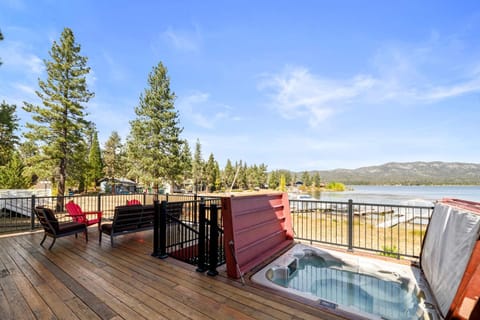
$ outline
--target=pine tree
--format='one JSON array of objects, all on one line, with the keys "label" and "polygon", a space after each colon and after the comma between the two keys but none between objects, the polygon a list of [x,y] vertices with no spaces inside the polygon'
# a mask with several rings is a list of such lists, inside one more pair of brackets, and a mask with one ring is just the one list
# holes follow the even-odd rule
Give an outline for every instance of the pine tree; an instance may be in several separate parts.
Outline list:
[{"label": "pine tree", "polygon": [[219,191],[221,188],[222,182],[221,173],[219,165],[217,161],[215,161],[215,174],[216,178],[214,184],[214,191]]},{"label": "pine tree", "polygon": [[234,169],[230,160],[231,159],[227,159],[227,164],[226,162],[225,168],[223,172],[223,181],[225,186],[225,190],[230,190],[234,181],[235,173],[235,169]]},{"label": "pine tree", "polygon": [[93,132],[88,159],[89,167],[87,179],[87,184],[90,188],[91,184],[96,189],[97,184],[99,179],[103,178],[103,163],[101,155],[101,151],[98,139],[98,134],[95,129]]},{"label": "pine tree", "polygon": [[248,189],[248,167],[246,163],[243,163],[243,161],[238,161],[240,162],[236,164],[236,167],[238,171],[236,182],[237,188],[242,189]]},{"label": "pine tree", "polygon": [[178,166],[178,162],[184,141],[180,139],[180,135],[183,129],[179,127],[178,111],[176,111],[174,106],[175,94],[170,89],[170,80],[167,74],[167,70],[160,61],[149,75],[148,80],[148,87],[140,97],[139,105],[135,109],[137,118],[130,122],[131,126],[130,138],[128,139],[129,149],[146,181],[153,184],[155,192],[158,194],[159,184],[166,181],[171,182],[173,187],[176,178],[181,175],[182,166]]},{"label": "pine tree", "polygon": [[50,175],[57,183],[57,190],[59,197],[57,201],[57,211],[63,207],[63,198],[67,177],[75,165],[75,156],[85,145],[85,130],[88,124],[85,120],[85,108],[83,104],[88,102],[93,95],[87,88],[86,77],[90,70],[86,65],[88,59],[80,54],[80,45],[76,44],[73,31],[66,27],[61,34],[59,43],[54,41],[50,53],[51,61],[45,60],[47,75],[47,81],[39,80],[40,91],[36,91],[37,96],[42,100],[43,106],[39,106],[24,102],[24,111],[32,113],[32,118],[35,123],[26,123],[30,131],[25,133],[25,137],[36,144],[42,151],[36,155],[36,163],[48,163]]},{"label": "pine tree", "polygon": [[321,180],[320,177],[319,172],[316,172],[314,175],[313,179],[313,183],[315,187],[319,188],[321,184]]},{"label": "pine tree", "polygon": [[88,172],[88,143],[84,140],[79,142],[75,153],[68,159],[67,167],[70,168],[69,171],[66,182],[67,187],[70,186],[77,188],[78,186],[78,191],[82,192],[85,191],[86,185],[86,175]]},{"label": "pine tree", "polygon": [[105,143],[104,154],[104,171],[105,175],[113,186],[111,191],[114,193],[116,192],[115,183],[115,179],[120,177],[122,169],[122,163],[121,158],[122,146],[121,139],[117,132],[113,131],[109,138]]},{"label": "pine tree", "polygon": [[268,178],[268,185],[269,189],[277,189],[279,185],[280,181],[280,177],[278,171],[276,170],[271,172]]},{"label": "pine tree", "polygon": [[311,181],[309,173],[306,171],[305,170],[302,174],[302,181],[304,186],[307,187],[311,186]]},{"label": "pine tree", "polygon": [[201,151],[201,145],[199,140],[197,139],[192,166],[192,171],[194,190],[193,190],[195,193],[201,190],[201,185],[203,185],[204,170],[204,166],[205,166]]},{"label": "pine tree", "polygon": [[16,109],[16,105],[10,105],[3,101],[0,105],[0,166],[3,166],[7,164],[11,158],[17,144],[18,144],[19,140],[18,136],[15,135],[15,132],[18,128],[18,122],[19,120],[15,113]]},{"label": "pine tree", "polygon": [[188,142],[184,139],[183,147],[181,151],[179,162],[181,163],[182,167],[182,174],[181,178],[184,185],[187,180],[192,178],[192,156]]},{"label": "pine tree", "polygon": [[205,166],[205,175],[206,179],[207,189],[206,191],[209,192],[216,191],[216,185],[215,187],[216,182],[218,179],[218,171],[217,173],[218,164],[215,160],[213,153],[211,153],[207,162]]},{"label": "pine tree", "polygon": [[29,180],[25,178],[24,171],[25,167],[18,153],[19,152],[12,152],[10,161],[4,166],[0,166],[0,189],[23,189],[29,187]]},{"label": "pine tree", "polygon": [[268,167],[267,165],[262,163],[258,167],[258,172],[259,178],[258,178],[260,183],[259,187],[262,188],[266,188],[264,187],[268,184],[267,179],[267,173]]}]

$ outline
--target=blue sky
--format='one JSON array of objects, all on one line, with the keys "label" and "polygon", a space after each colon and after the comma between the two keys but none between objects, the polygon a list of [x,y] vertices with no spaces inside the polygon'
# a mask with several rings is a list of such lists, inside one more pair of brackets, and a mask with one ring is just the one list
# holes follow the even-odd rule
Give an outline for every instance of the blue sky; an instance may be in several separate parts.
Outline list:
[{"label": "blue sky", "polygon": [[479,122],[480,116],[480,3],[476,1],[158,1],[108,1],[0,0],[0,27],[5,39],[0,42],[0,99],[16,106],[23,125],[30,117],[21,108],[24,101],[37,103],[38,78],[46,79],[43,59],[48,59],[52,41],[58,40],[64,26],[72,29],[92,71],[88,78],[89,89],[96,95],[88,104],[89,119],[96,123],[102,145],[113,131],[117,131],[125,142],[139,97],[146,87],[148,73],[161,61],[167,67],[184,131],[182,135],[194,149],[196,139],[200,140],[204,159],[212,152],[222,167],[227,159],[242,160],[249,164],[267,163],[269,170],[286,169],[297,171],[320,169],[355,168],[395,161],[437,161],[480,162]]}]

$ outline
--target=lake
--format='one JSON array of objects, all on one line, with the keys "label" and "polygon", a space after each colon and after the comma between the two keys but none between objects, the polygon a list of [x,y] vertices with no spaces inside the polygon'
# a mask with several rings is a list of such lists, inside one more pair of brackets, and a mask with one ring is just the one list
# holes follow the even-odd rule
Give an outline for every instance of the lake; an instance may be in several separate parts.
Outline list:
[{"label": "lake", "polygon": [[315,199],[326,201],[337,201],[344,202],[351,199],[355,202],[391,204],[416,205],[430,205],[437,200],[444,198],[455,198],[473,201],[480,202],[480,186],[368,186],[361,185],[357,186],[347,186],[348,190],[343,192],[315,192],[311,194]]}]

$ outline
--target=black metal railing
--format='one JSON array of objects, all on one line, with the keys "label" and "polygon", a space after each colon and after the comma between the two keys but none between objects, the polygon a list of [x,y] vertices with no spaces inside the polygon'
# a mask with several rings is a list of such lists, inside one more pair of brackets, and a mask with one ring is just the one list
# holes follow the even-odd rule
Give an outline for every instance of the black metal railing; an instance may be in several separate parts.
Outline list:
[{"label": "black metal railing", "polygon": [[20,197],[4,197],[0,198],[0,234],[5,233],[33,230],[40,227],[38,222],[32,213],[33,208],[40,205],[50,208],[55,211],[58,220],[62,222],[72,221],[65,209],[65,204],[72,200],[78,204],[84,212],[93,211],[102,211],[104,219],[112,219],[114,214],[115,207],[126,204],[128,200],[138,199],[143,205],[153,204],[155,197],[160,201],[167,199],[169,196],[175,201],[175,195],[158,195],[143,193],[136,194],[118,194],[114,195],[110,194],[81,195],[63,196],[48,196],[36,195]]},{"label": "black metal railing", "polygon": [[[197,200],[171,202],[163,201],[161,203],[155,202],[156,216],[154,223],[154,238],[153,251],[152,255],[160,258],[164,258],[170,256],[193,265],[197,266],[197,271],[202,272],[208,271],[207,273],[212,276],[217,274],[216,268],[225,263],[225,255],[223,242],[223,220],[221,215],[220,198],[197,198]],[[180,216],[175,216],[172,212],[172,208],[175,204],[178,208],[178,204],[182,204],[182,211]]]},{"label": "black metal railing", "polygon": [[[356,249],[366,250],[389,256],[399,257],[419,258],[423,238],[433,210],[432,206],[414,206],[389,204],[355,203],[353,201],[343,202],[301,200],[290,200],[290,206],[295,239],[315,243],[322,243],[345,247],[351,250]],[[200,230],[200,203],[205,203],[205,242],[210,245],[212,228],[209,224],[211,220],[212,205],[217,204],[217,209],[221,213],[220,197],[204,197],[194,194],[171,194],[159,195],[141,193],[115,195],[107,194],[63,196],[42,196],[4,197],[0,199],[0,233],[6,233],[31,230],[41,227],[32,212],[34,206],[42,205],[55,210],[58,221],[72,221],[63,206],[71,200],[79,204],[83,211],[102,211],[105,219],[112,219],[115,207],[126,204],[127,200],[137,199],[144,205],[153,204],[154,200],[171,202],[181,202],[183,206],[180,219],[170,221],[167,228],[168,238],[166,250],[169,255],[177,247],[189,248],[198,243],[198,234]],[[223,226],[220,213],[218,213],[219,243],[223,247]],[[219,248],[219,262],[224,261],[223,248]],[[196,259],[192,253],[192,263],[198,263]]]},{"label": "black metal railing", "polygon": [[290,200],[290,207],[292,215],[292,224],[294,229],[295,239],[316,243],[322,243],[346,247],[350,250],[359,249],[377,252],[386,256],[399,257],[419,258],[424,235],[433,210],[433,206],[417,206],[365,203],[354,203],[351,199],[347,202],[315,201],[305,200]]}]

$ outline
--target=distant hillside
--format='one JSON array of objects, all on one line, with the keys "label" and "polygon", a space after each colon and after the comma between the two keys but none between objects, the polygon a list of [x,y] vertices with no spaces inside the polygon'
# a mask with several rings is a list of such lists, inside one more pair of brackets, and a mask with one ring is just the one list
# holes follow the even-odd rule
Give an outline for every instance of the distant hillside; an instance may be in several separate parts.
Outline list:
[{"label": "distant hillside", "polygon": [[[480,164],[469,163],[443,162],[420,162],[400,163],[392,162],[381,165],[365,167],[351,170],[349,169],[340,169],[325,171],[318,171],[320,176],[322,181],[334,181],[341,182],[345,184],[392,184],[415,185],[446,184],[457,184],[480,185]],[[316,171],[309,173],[314,174]]]}]

